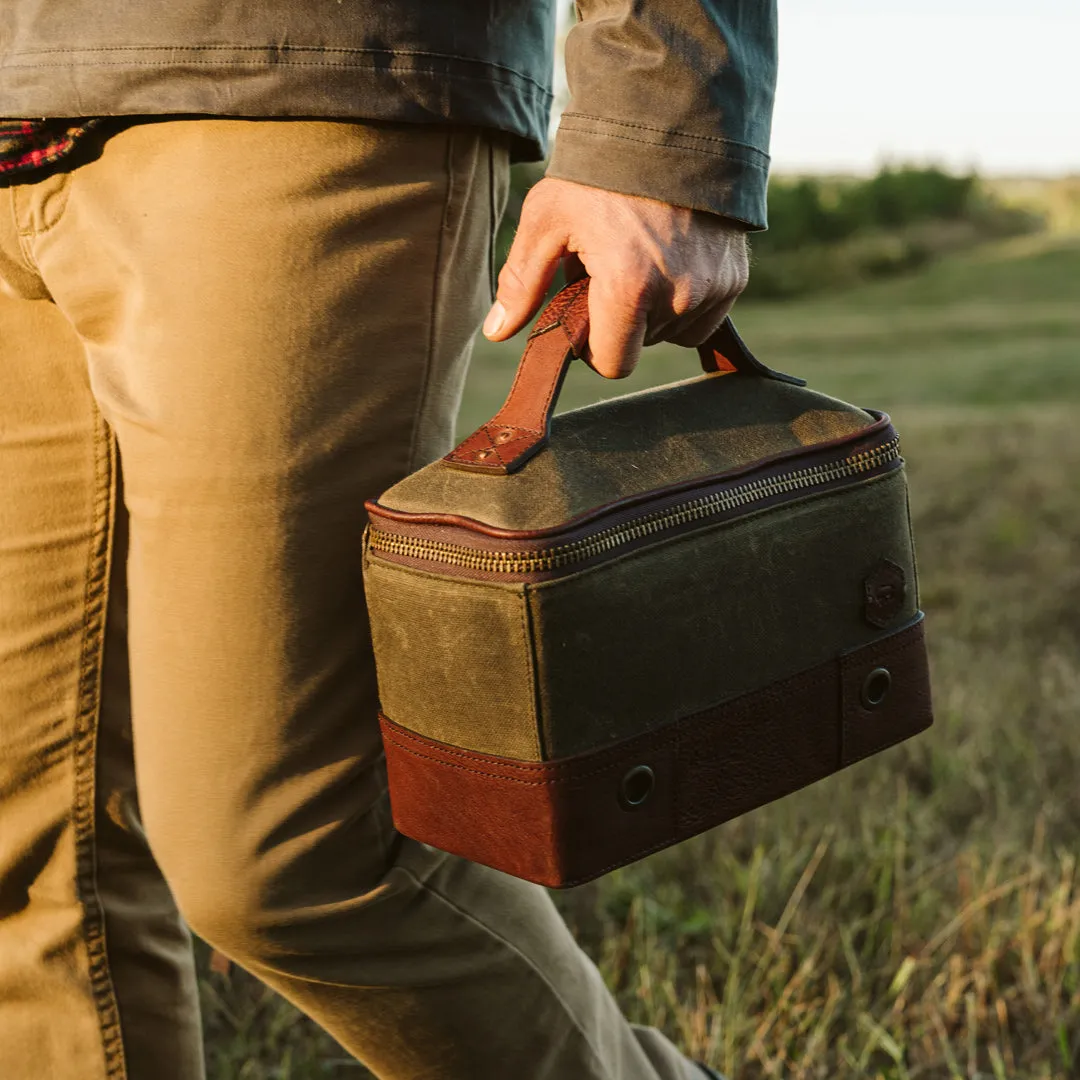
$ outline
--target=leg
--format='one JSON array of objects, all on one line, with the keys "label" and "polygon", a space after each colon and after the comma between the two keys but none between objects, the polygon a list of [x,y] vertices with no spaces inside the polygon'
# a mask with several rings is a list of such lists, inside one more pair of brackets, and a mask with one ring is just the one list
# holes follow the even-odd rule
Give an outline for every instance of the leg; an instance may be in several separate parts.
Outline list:
[{"label": "leg", "polygon": [[[116,450],[87,385],[85,354],[79,341],[21,257],[16,189],[0,189],[0,790],[0,1075],[7,1080],[115,1080],[130,1075],[193,1080],[202,1075],[197,999],[189,939],[141,834],[134,794],[123,633],[123,589],[109,589],[109,553],[118,546],[113,525]],[[103,655],[110,710],[100,711]]]},{"label": "leg", "polygon": [[132,529],[129,568],[133,712],[139,789],[150,843],[192,927],[299,1005],[384,1078],[686,1078],[697,1073],[660,1035],[631,1029],[541,890],[402,839],[390,827],[376,717],[376,692],[359,575],[364,500],[447,447],[469,343],[489,296],[486,270],[502,156],[478,133],[418,127],[297,122],[175,121],[134,127],[110,139],[101,158],[76,171],[61,220],[34,247],[46,281],[86,342],[95,394],[119,439]]}]

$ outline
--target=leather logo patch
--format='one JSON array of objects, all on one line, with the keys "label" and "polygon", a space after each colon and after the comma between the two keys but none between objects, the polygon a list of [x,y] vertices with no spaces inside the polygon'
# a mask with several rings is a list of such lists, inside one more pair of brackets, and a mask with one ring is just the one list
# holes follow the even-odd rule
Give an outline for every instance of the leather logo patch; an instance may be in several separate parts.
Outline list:
[{"label": "leather logo patch", "polygon": [[882,559],[873,568],[864,580],[864,616],[867,622],[878,628],[885,628],[897,617],[903,608],[906,595],[906,583],[904,569],[889,560]]}]

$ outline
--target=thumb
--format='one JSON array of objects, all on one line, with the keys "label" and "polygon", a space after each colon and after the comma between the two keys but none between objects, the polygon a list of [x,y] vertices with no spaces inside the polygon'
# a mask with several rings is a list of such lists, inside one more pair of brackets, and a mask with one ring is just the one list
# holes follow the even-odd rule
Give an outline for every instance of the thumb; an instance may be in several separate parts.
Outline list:
[{"label": "thumb", "polygon": [[561,257],[566,249],[566,232],[555,227],[538,213],[530,212],[527,200],[506,262],[499,274],[496,300],[484,321],[483,332],[491,341],[503,341],[515,334],[537,313],[560,263]]}]

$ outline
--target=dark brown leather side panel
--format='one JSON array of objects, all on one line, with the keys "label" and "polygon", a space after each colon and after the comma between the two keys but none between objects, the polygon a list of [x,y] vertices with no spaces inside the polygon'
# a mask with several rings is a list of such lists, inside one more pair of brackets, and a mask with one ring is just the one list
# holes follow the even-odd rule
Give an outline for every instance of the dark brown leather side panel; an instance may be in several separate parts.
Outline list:
[{"label": "dark brown leather side panel", "polygon": [[528,763],[466,751],[419,736],[382,717],[395,825],[405,835],[528,880],[556,888],[578,884],[779,798],[929,727],[932,717],[922,619],[900,632],[766,688],[608,748],[550,762]]},{"label": "dark brown leather side panel", "polygon": [[838,693],[835,663],[827,664],[679,723],[680,802],[678,820],[678,837],[687,837],[781,797],[836,771],[840,766],[840,740],[837,728]]}]

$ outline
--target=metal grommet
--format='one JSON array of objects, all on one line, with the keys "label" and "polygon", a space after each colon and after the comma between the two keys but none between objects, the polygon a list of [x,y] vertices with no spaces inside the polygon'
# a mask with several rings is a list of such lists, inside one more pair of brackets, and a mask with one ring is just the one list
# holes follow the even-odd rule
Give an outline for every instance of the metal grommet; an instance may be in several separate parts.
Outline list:
[{"label": "metal grommet", "polygon": [[655,774],[649,766],[639,765],[630,769],[623,777],[620,784],[619,801],[624,810],[634,810],[643,805],[650,798],[655,786]]},{"label": "metal grommet", "polygon": [[502,444],[508,442],[513,438],[515,433],[513,429],[509,428],[504,428],[497,433],[495,437],[496,443]]},{"label": "metal grommet", "polygon": [[474,459],[481,461],[489,458],[494,451],[490,449],[483,449],[475,452]]},{"label": "metal grommet", "polygon": [[860,696],[863,706],[868,709],[873,709],[881,705],[888,695],[891,687],[892,677],[888,669],[883,667],[878,667],[871,671],[864,681]]}]

